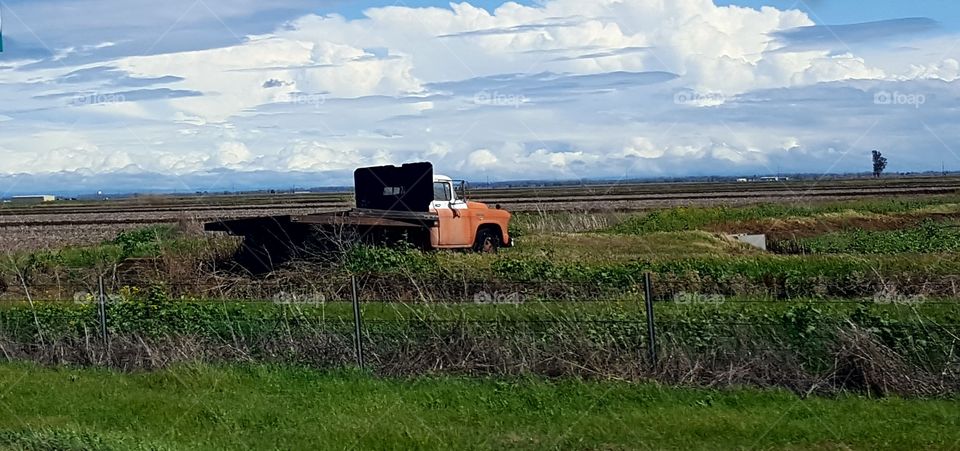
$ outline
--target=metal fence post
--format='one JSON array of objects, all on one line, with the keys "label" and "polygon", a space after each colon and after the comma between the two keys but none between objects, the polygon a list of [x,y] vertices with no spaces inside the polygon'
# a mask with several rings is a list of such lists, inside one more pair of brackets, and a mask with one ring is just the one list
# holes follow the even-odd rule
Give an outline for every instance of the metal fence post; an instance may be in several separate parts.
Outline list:
[{"label": "metal fence post", "polygon": [[352,274],[351,278],[352,284],[352,293],[353,309],[355,329],[355,341],[354,339],[356,357],[359,368],[363,369],[364,367],[363,349],[362,342],[362,328],[360,306],[356,276]]},{"label": "metal fence post", "polygon": [[99,276],[98,281],[98,313],[102,339],[105,344],[108,343],[107,318],[106,307],[106,297],[103,276]]},{"label": "metal fence post", "polygon": [[651,365],[656,365],[657,361],[657,351],[655,331],[654,310],[653,306],[652,283],[651,273],[647,272],[644,275],[644,292],[645,296],[646,312],[648,335],[648,347],[649,357]]}]

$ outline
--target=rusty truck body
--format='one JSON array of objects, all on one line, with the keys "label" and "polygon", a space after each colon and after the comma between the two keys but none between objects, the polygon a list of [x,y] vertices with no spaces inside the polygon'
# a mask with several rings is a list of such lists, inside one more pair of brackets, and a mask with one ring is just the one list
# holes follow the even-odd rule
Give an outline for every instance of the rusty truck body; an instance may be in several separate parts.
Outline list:
[{"label": "rusty truck body", "polygon": [[299,215],[291,215],[222,220],[207,223],[204,230],[224,232],[244,238],[238,257],[239,262],[249,268],[268,270],[290,259],[321,254],[342,243],[359,241],[374,244],[383,244],[404,241],[424,249],[470,249],[480,252],[495,252],[502,246],[513,246],[509,231],[510,212],[466,199],[466,183],[435,174],[431,163],[425,162],[401,165],[359,168],[354,173],[356,208],[345,211]]}]

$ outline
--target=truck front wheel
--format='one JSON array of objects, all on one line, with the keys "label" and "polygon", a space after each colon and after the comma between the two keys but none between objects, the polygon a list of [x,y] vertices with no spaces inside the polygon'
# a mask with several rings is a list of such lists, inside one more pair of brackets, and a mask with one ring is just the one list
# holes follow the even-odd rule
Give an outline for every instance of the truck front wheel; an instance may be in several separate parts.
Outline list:
[{"label": "truck front wheel", "polygon": [[474,245],[474,251],[484,253],[497,253],[501,244],[499,235],[494,230],[488,229],[480,229],[478,232],[475,244]]}]

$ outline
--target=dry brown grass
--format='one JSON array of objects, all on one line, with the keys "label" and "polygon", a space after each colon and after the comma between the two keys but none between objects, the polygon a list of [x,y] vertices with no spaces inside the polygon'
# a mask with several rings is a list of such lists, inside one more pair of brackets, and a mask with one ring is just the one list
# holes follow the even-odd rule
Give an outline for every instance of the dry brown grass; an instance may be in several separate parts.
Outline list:
[{"label": "dry brown grass", "polygon": [[641,235],[620,235],[601,233],[542,233],[524,237],[511,253],[521,257],[526,256],[547,257],[555,261],[595,263],[608,263],[629,262],[639,260],[654,260],[687,256],[756,255],[762,251],[713,233],[696,231],[688,232],[664,232]]}]

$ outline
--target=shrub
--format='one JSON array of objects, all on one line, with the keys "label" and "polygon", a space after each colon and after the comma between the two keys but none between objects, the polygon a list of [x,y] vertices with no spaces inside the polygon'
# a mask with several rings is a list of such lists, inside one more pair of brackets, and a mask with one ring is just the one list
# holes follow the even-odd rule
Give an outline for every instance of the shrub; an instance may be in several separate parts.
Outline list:
[{"label": "shrub", "polygon": [[401,243],[394,247],[384,247],[359,244],[348,249],[344,257],[344,265],[347,270],[353,273],[395,273],[400,272],[418,274],[427,274],[437,272],[441,268],[433,256],[416,249],[405,243]]},{"label": "shrub", "polygon": [[123,258],[158,254],[161,248],[163,242],[172,240],[176,238],[177,233],[174,227],[166,225],[160,225],[128,231],[121,231],[116,238],[109,243],[120,247]]}]

